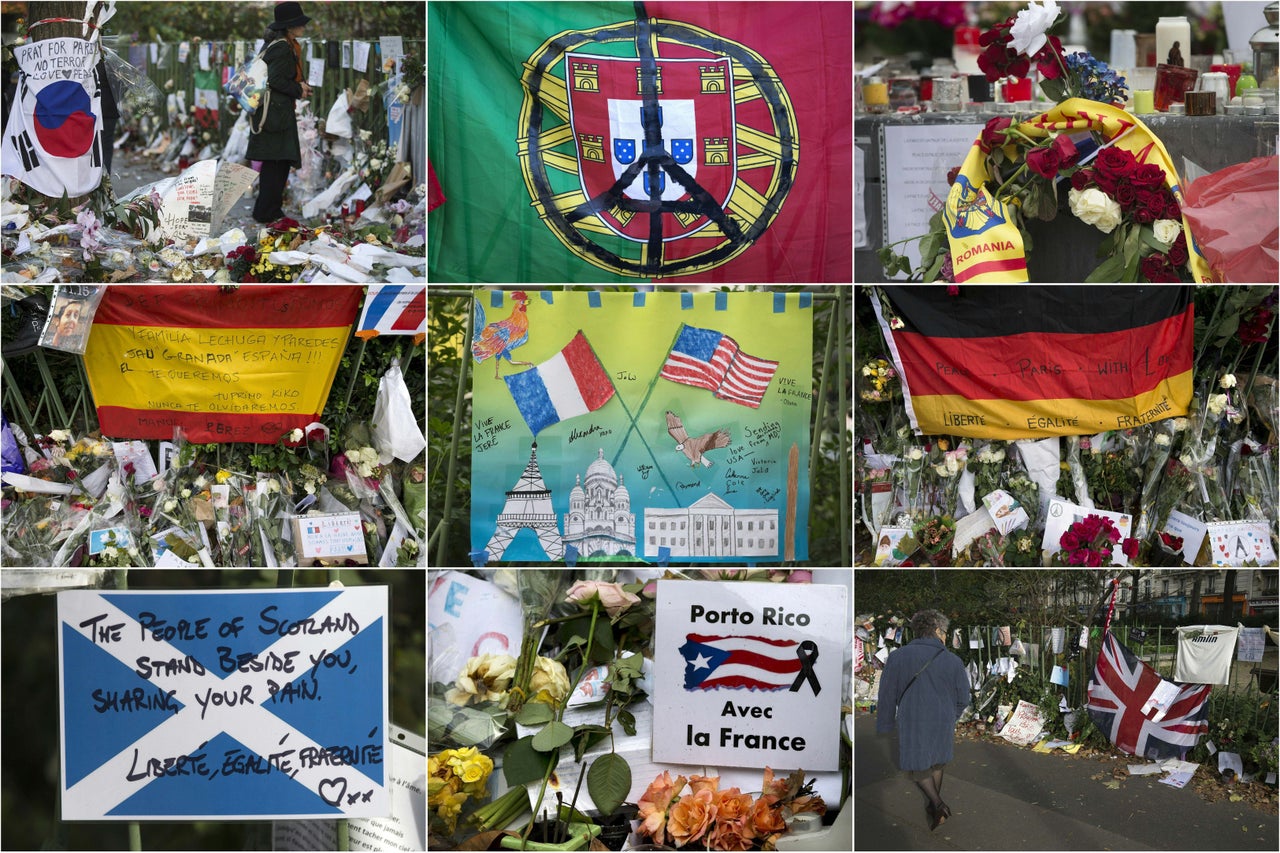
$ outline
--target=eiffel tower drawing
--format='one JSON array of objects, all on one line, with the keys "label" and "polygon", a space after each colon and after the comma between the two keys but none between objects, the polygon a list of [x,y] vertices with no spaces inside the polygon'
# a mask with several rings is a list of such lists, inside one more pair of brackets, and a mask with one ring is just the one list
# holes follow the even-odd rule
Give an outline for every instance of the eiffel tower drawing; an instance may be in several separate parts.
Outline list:
[{"label": "eiffel tower drawing", "polygon": [[529,460],[513,489],[506,492],[506,501],[502,512],[498,515],[496,530],[486,546],[490,560],[501,560],[511,542],[522,528],[533,529],[548,558],[552,560],[563,559],[564,549],[556,515],[552,506],[551,491],[546,487],[537,463],[535,441],[532,446]]}]

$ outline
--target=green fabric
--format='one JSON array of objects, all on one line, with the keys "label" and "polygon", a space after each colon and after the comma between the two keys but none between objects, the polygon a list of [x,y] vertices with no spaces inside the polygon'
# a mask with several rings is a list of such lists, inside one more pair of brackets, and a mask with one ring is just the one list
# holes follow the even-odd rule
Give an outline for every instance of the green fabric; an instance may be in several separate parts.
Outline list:
[{"label": "green fabric", "polygon": [[264,58],[268,65],[268,86],[270,94],[265,116],[254,115],[251,120],[254,128],[262,122],[260,132],[251,134],[246,155],[249,160],[290,160],[296,168],[301,166],[301,158],[295,109],[296,99],[301,97],[301,86],[296,80],[296,59],[285,40],[281,39],[269,45]]},{"label": "green fabric", "polygon": [[[639,282],[641,278],[619,276],[587,263],[566,249],[533,209],[516,150],[524,88],[521,83],[523,64],[547,39],[566,30],[582,30],[634,19],[632,3],[546,3],[450,2],[428,4],[429,159],[448,201],[428,214],[428,274],[432,282],[473,281]],[[568,174],[554,177],[567,182],[556,191],[572,190]],[[593,234],[593,238],[607,247],[611,238]],[[616,237],[618,251],[625,241]]]}]

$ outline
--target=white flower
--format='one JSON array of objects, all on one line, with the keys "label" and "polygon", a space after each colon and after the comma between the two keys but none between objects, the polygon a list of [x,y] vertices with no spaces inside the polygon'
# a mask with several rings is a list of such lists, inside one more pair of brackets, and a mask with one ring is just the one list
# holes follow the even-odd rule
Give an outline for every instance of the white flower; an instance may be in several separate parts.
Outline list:
[{"label": "white flower", "polygon": [[187,488],[181,489],[180,496],[183,498],[189,498],[192,493],[191,489]]},{"label": "white flower", "polygon": [[347,450],[344,454],[349,461],[354,464],[358,464],[360,460],[360,451],[358,450]]},{"label": "white flower", "polygon": [[112,546],[106,546],[102,553],[104,559],[109,560],[114,560],[117,558],[118,552],[116,548]]},{"label": "white flower", "polygon": [[127,550],[129,555],[136,558],[140,555],[137,548],[133,546],[129,546]]},{"label": "white flower", "polygon": [[1165,219],[1155,220],[1153,224],[1154,235],[1157,240],[1167,245],[1171,246],[1177,239],[1182,230],[1180,223],[1173,220]]},{"label": "white flower", "polygon": [[1104,233],[1109,233],[1121,222],[1122,212],[1119,204],[1099,189],[1091,188],[1081,191],[1073,188],[1069,192],[1069,203],[1072,213],[1087,224],[1093,225]]},{"label": "white flower", "polygon": [[1219,381],[1219,386],[1224,389],[1228,389],[1237,386],[1237,381],[1233,374],[1225,374]]},{"label": "white flower", "polygon": [[194,486],[197,488],[202,488],[207,485],[209,481],[206,476],[202,474],[203,475],[198,476],[194,482]]},{"label": "white flower", "polygon": [[906,453],[906,458],[913,461],[921,459],[924,455],[922,450],[918,447],[914,447]]},{"label": "white flower", "polygon": [[370,161],[369,166],[373,169],[380,169],[383,165],[381,160],[375,158]]},{"label": "white flower", "polygon": [[163,506],[164,512],[171,512],[175,510],[178,504],[177,500],[172,498],[165,501]]},{"label": "white flower", "polygon": [[48,438],[57,443],[63,443],[69,440],[71,435],[68,430],[56,429],[48,433]]},{"label": "white flower", "polygon": [[1170,440],[1169,436],[1163,433],[1161,433],[1156,435],[1154,441],[1157,446],[1167,446],[1170,444]]},{"label": "white flower", "polygon": [[300,428],[296,428],[291,431],[290,436],[290,442],[300,442],[303,437],[303,430]]},{"label": "white flower", "polygon": [[1208,401],[1208,411],[1215,416],[1221,415],[1227,406],[1228,398],[1226,394],[1212,395]]},{"label": "white flower", "polygon": [[1011,38],[1010,47],[1017,52],[1032,56],[1042,49],[1047,42],[1045,33],[1054,23],[1059,14],[1059,8],[1055,0],[1045,0],[1044,5],[1038,5],[1034,0],[1030,0],[1027,9],[1019,12],[1010,31]]},{"label": "white flower", "polygon": [[1174,431],[1179,432],[1185,430],[1189,423],[1187,418],[1180,417],[1173,419],[1172,424]]},{"label": "white flower", "polygon": [[309,494],[315,494],[316,488],[314,481],[307,481],[304,487],[305,491]]},{"label": "white flower", "polygon": [[371,465],[376,465],[378,461],[378,453],[373,447],[363,447],[360,452],[361,461],[362,461]]}]

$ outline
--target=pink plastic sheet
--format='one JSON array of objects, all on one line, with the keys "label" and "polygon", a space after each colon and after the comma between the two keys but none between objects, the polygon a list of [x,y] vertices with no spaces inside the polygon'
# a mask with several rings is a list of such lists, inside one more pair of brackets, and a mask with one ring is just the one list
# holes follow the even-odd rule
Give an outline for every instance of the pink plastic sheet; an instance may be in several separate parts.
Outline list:
[{"label": "pink plastic sheet", "polygon": [[1217,280],[1236,283],[1276,282],[1280,276],[1280,157],[1270,156],[1251,160],[1199,178],[1185,188],[1182,210],[1190,225],[1196,240]]}]

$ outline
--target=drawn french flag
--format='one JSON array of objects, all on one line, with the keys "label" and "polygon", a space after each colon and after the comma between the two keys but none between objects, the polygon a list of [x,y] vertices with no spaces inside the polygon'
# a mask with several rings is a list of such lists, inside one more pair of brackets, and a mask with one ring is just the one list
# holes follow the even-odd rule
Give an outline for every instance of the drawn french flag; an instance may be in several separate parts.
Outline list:
[{"label": "drawn french flag", "polygon": [[543,429],[565,420],[599,410],[614,396],[615,390],[610,379],[581,330],[558,354],[529,370],[503,377],[522,416],[535,436]]},{"label": "drawn french flag", "polygon": [[681,329],[662,368],[661,377],[678,383],[712,390],[716,397],[754,408],[759,407],[770,382],[778,367],[778,362],[756,357],[743,352],[734,339],[716,330],[693,327],[685,324]]},{"label": "drawn french flag", "polygon": [[726,636],[686,634],[686,643],[678,649],[686,661],[685,689],[745,688],[767,690],[787,689],[792,685],[801,669],[801,663],[797,653],[797,641],[770,639],[754,636]]}]

